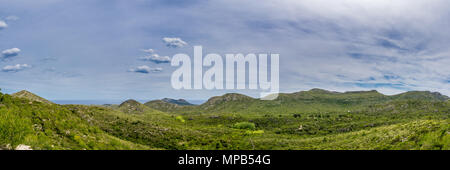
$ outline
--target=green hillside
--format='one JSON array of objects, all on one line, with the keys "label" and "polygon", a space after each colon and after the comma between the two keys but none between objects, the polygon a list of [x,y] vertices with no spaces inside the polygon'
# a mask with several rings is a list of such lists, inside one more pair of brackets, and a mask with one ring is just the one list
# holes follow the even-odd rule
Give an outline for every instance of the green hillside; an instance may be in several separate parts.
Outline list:
[{"label": "green hillside", "polygon": [[186,105],[179,105],[171,103],[165,102],[167,101],[159,100],[151,100],[153,101],[146,102],[144,105],[150,108],[151,108],[162,111],[177,110],[177,109],[182,110],[183,108],[187,108]]},{"label": "green hillside", "polygon": [[90,122],[82,119],[67,108],[55,104],[51,105],[45,103],[37,102],[24,98],[19,98],[0,93],[0,146],[14,148],[20,144],[31,146],[32,149],[74,149],[78,150],[85,149],[149,149],[149,147],[122,140],[106,133],[96,126],[91,126]]},{"label": "green hillside", "polygon": [[179,105],[160,100],[152,101],[142,104],[134,100],[128,100],[117,106],[58,105],[36,102],[35,98],[14,97],[6,94],[0,94],[0,149],[12,149],[21,144],[29,146],[33,149],[228,149],[387,149],[449,149],[450,141],[450,102],[446,96],[429,92],[410,92],[392,96],[387,96],[375,91],[361,91],[340,93],[317,89],[313,90],[281,95],[278,99],[273,101],[265,101],[238,94],[229,94],[213,97],[202,105]]},{"label": "green hillside", "polygon": [[449,97],[436,92],[422,91],[411,91],[409,92],[408,92],[392,96],[392,98],[399,99],[415,99],[424,100],[443,101],[448,100],[450,99]]},{"label": "green hillside", "polygon": [[118,107],[118,109],[124,113],[131,114],[142,114],[147,112],[151,112],[154,110],[150,108],[136,101],[136,100],[131,99],[121,103]]}]

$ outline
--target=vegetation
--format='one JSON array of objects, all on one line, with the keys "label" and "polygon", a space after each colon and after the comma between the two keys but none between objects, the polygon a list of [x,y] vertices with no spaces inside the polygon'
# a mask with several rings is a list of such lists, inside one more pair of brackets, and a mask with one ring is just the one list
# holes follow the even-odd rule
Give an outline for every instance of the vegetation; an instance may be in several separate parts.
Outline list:
[{"label": "vegetation", "polygon": [[142,114],[148,112],[152,112],[152,109],[149,108],[140,103],[135,100],[129,99],[131,100],[128,100],[119,105],[119,107],[118,109],[124,113],[131,114]]},{"label": "vegetation", "polygon": [[256,129],[256,127],[254,123],[246,122],[241,122],[234,124],[233,128],[239,129],[243,129],[254,130]]},{"label": "vegetation", "polygon": [[65,107],[57,105],[51,105],[39,102],[33,102],[27,99],[15,98],[9,95],[0,94],[0,145],[6,146],[8,145],[14,148],[20,144],[28,145],[35,149],[74,149],[78,150],[85,149],[150,149],[148,146],[140,145],[125,141],[108,134],[95,126],[91,126],[88,121],[83,120]]},{"label": "vegetation", "polygon": [[129,100],[119,105],[96,106],[76,105],[59,105],[47,102],[38,96],[28,92],[23,95],[9,95],[0,93],[0,148],[14,148],[20,144],[28,145],[33,149],[228,149],[377,149],[407,149],[446,150],[450,149],[450,127],[449,123],[450,103],[447,96],[429,92],[409,92],[392,96],[387,96],[375,91],[364,91],[340,93],[318,89],[290,94],[281,94],[277,100],[265,101],[238,94],[229,94],[212,98],[202,105],[190,105],[181,100],[176,100],[185,104],[177,104],[171,99],[152,101],[142,104],[134,100]]}]

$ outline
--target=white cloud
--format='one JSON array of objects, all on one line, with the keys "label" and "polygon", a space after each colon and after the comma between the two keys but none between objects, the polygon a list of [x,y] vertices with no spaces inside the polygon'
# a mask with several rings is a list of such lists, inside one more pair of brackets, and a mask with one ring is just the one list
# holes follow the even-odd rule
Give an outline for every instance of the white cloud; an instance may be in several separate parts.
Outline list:
[{"label": "white cloud", "polygon": [[0,20],[0,30],[4,29],[8,27],[7,23],[4,21]]},{"label": "white cloud", "polygon": [[148,61],[153,62],[157,64],[164,63],[169,63],[171,60],[172,59],[168,56],[160,56],[157,54],[152,54],[154,55],[146,56],[139,58],[140,60],[144,61]]},{"label": "white cloud", "polygon": [[141,51],[148,53],[154,54],[153,53],[156,51],[154,49],[142,49]]},{"label": "white cloud", "polygon": [[163,41],[166,45],[168,47],[174,48],[178,48],[186,46],[187,44],[186,42],[179,38],[173,38],[165,37],[164,36]]},{"label": "white cloud", "polygon": [[21,71],[25,69],[30,68],[31,66],[27,64],[17,64],[15,65],[9,65],[2,68],[2,71],[5,72],[16,72]]},{"label": "white cloud", "polygon": [[139,66],[135,68],[132,68],[127,71],[131,72],[142,73],[147,74],[152,72],[154,73],[161,72],[163,69],[159,67],[155,68],[152,68],[146,65],[142,65],[144,66]]},{"label": "white cloud", "polygon": [[4,59],[14,57],[18,55],[21,51],[19,48],[10,48],[12,49],[7,49],[2,51],[2,55]]}]

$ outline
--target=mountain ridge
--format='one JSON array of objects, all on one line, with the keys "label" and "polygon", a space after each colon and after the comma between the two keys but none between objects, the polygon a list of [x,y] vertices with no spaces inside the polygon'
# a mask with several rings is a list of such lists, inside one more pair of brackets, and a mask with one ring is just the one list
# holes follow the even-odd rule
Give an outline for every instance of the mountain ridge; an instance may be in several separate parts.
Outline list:
[{"label": "mountain ridge", "polygon": [[[342,104],[350,106],[353,104],[370,104],[390,101],[395,100],[416,100],[439,101],[445,101],[450,99],[450,98],[438,92],[422,91],[410,91],[394,95],[385,95],[375,90],[363,91],[353,91],[339,92],[326,90],[317,88],[314,88],[307,91],[302,91],[291,93],[280,93],[279,97],[272,102],[278,101],[288,105],[298,105],[305,102],[308,103],[329,103]],[[245,109],[252,105],[256,107],[259,105],[266,105],[272,101],[265,101],[238,93],[227,93],[220,96],[215,96],[208,99],[205,103],[198,105],[193,105],[183,99],[178,99],[164,98],[160,100],[153,100],[143,104],[135,100],[131,99],[122,102],[118,107],[122,112],[133,114],[139,114],[145,112],[146,110],[153,109],[165,112],[174,112],[198,110],[209,110],[211,111],[226,110],[228,104],[234,103],[233,104],[236,110]],[[54,103],[28,91],[22,89],[22,91],[12,94],[13,97],[24,98],[34,101],[50,104],[54,104]]]},{"label": "mountain ridge", "polygon": [[343,109],[350,108],[354,106],[375,104],[398,100],[415,100],[438,101],[445,101],[449,99],[448,97],[437,92],[421,91],[413,91],[392,95],[385,95],[375,90],[363,91],[352,91],[340,92],[330,91],[316,88],[306,91],[302,91],[291,93],[280,93],[279,97],[272,101],[267,101],[257,98],[253,98],[242,94],[234,93],[229,93],[219,96],[210,97],[204,104],[186,107],[160,103],[159,105],[155,104],[146,103],[147,106],[165,112],[201,112],[205,111],[214,112],[219,112],[230,111],[230,105],[234,106],[231,110],[232,111],[246,110],[251,108],[255,109],[255,113],[259,108],[270,105],[273,106],[282,104],[285,106],[294,107],[308,107],[314,110],[320,109],[324,104],[333,107],[339,107]]}]

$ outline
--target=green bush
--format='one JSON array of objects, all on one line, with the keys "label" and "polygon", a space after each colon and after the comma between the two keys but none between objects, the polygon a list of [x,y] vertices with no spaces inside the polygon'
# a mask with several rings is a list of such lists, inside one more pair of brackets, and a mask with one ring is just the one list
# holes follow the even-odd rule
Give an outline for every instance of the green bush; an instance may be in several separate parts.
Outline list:
[{"label": "green bush", "polygon": [[240,122],[235,124],[234,124],[233,128],[240,129],[242,129],[255,130],[256,128],[255,124],[250,122]]},{"label": "green bush", "polygon": [[176,119],[177,120],[183,123],[185,122],[184,118],[181,116],[177,116]]}]

